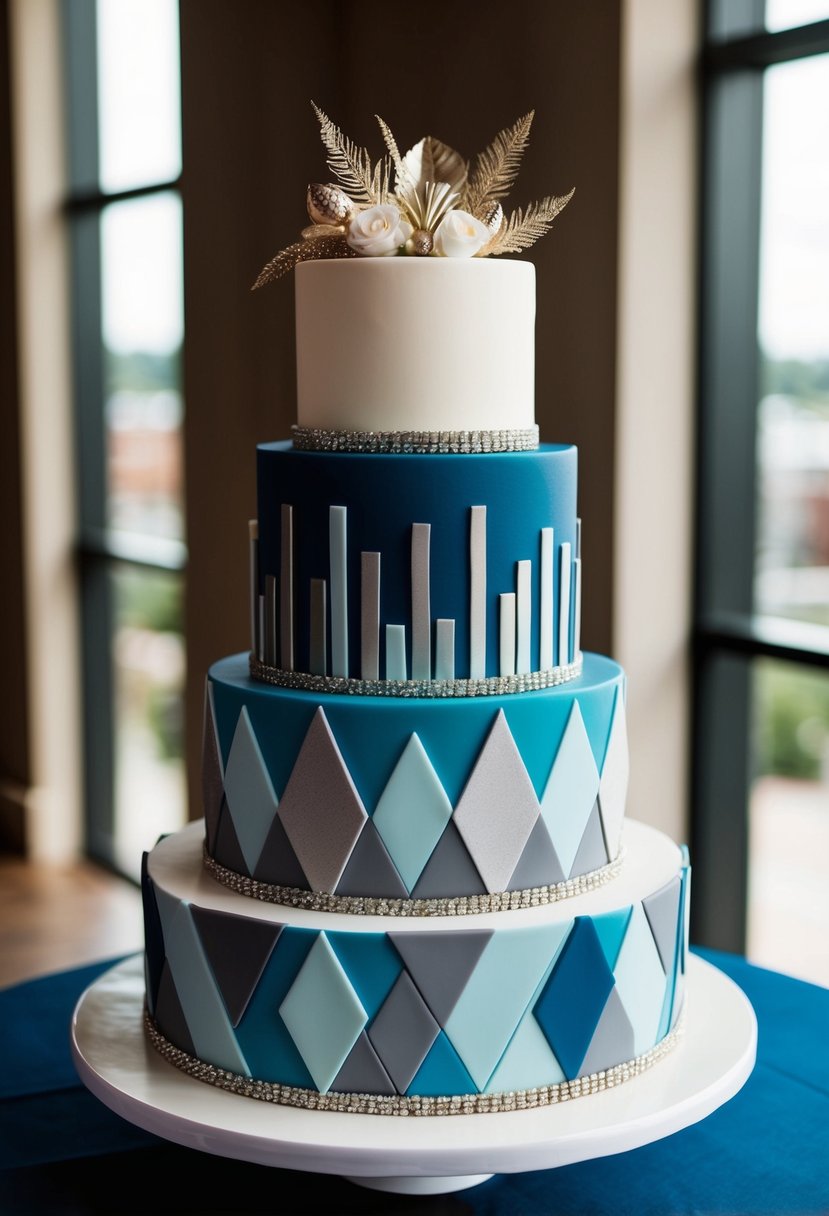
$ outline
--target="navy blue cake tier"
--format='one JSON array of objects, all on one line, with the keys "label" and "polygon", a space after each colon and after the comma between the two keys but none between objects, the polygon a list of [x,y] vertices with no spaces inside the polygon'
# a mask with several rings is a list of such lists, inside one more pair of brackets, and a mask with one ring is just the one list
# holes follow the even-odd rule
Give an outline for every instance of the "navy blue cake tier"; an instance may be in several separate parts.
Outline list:
[{"label": "navy blue cake tier", "polygon": [[274,668],[354,679],[445,680],[478,679],[564,668],[578,661],[579,648],[580,530],[577,518],[577,452],[574,446],[544,445],[534,451],[475,454],[410,455],[296,451],[289,441],[258,446],[258,570],[254,581],[261,608],[261,656]]}]

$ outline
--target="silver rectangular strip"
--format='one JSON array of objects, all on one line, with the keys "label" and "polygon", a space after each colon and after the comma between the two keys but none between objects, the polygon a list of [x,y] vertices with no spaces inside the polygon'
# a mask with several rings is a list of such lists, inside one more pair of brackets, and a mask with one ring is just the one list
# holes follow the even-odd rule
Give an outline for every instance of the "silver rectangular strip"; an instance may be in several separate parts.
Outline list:
[{"label": "silver rectangular strip", "polygon": [[276,578],[272,575],[265,575],[265,621],[264,644],[264,662],[271,666],[276,666],[278,661],[277,640],[277,595]]},{"label": "silver rectangular strip", "polygon": [[393,624],[386,624],[386,680],[407,680],[406,653],[405,625]]},{"label": "silver rectangular strip", "polygon": [[539,670],[548,670],[554,666],[553,650],[554,606],[553,584],[554,580],[554,528],[545,526],[541,531],[539,629],[540,645]]},{"label": "silver rectangular strip", "polygon": [[345,506],[330,506],[329,513],[330,606],[331,610],[331,675],[348,677],[348,616],[347,593],[347,510]]},{"label": "silver rectangular strip", "polygon": [[259,586],[258,569],[258,520],[249,520],[248,526],[249,530],[250,606],[251,651],[258,656],[259,652],[259,630],[258,607]]},{"label": "silver rectangular strip", "polygon": [[581,649],[581,609],[582,587],[582,562],[580,558],[576,558],[573,563],[574,579],[575,584],[574,599],[573,624],[572,654],[573,662],[578,659]]},{"label": "silver rectangular strip", "polygon": [[310,591],[309,670],[312,675],[327,675],[327,584],[325,579],[311,578],[310,583]]},{"label": "silver rectangular strip", "polygon": [[516,674],[528,674],[531,670],[531,634],[532,622],[531,599],[532,563],[528,558],[517,561],[516,610],[517,640],[516,657]]},{"label": "silver rectangular strip", "polygon": [[430,603],[430,537],[431,525],[427,523],[413,523],[411,540],[412,616],[412,679],[427,680],[431,679],[431,626]]},{"label": "silver rectangular strip", "polygon": [[569,542],[563,542],[560,546],[559,589],[559,628],[558,665],[566,665],[569,661],[570,618],[571,600],[571,546]]},{"label": "silver rectangular strip", "polygon": [[380,552],[362,552],[361,557],[361,678],[365,680],[379,680],[380,585],[381,557]]},{"label": "silver rectangular strip", "polygon": [[436,622],[435,680],[455,680],[455,660],[454,656],[455,642],[455,619],[438,618]]},{"label": "silver rectangular strip", "polygon": [[258,607],[257,611],[258,623],[258,645],[257,656],[261,662],[265,662],[265,596],[260,594],[258,597]]},{"label": "silver rectangular strip", "polygon": [[294,545],[293,506],[282,503],[281,508],[280,592],[280,665],[283,670],[294,671]]},{"label": "silver rectangular strip", "polygon": [[470,668],[470,678],[483,679],[486,675],[486,584],[487,579],[486,560],[486,506],[471,506],[470,525]]},{"label": "silver rectangular strip", "polygon": [[500,676],[515,675],[516,646],[516,593],[500,593],[499,598],[500,619],[499,624],[499,646]]}]

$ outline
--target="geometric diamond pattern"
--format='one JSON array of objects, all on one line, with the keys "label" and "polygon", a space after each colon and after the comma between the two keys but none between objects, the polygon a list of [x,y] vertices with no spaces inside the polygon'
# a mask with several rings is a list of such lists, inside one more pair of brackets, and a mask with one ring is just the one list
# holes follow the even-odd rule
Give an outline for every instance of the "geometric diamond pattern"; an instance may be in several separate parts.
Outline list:
[{"label": "geometric diamond pattern", "polygon": [[617,990],[633,1030],[636,1055],[649,1049],[656,1042],[666,984],[666,978],[655,942],[645,912],[638,902],[633,907],[630,919],[614,970]]},{"label": "geometric diamond pattern", "polygon": [[546,822],[564,873],[570,875],[600,787],[600,779],[578,702],[574,701],[567,725],[541,799],[541,812]]},{"label": "geometric diamond pattern", "polygon": [[508,725],[504,712],[500,710],[468,779],[454,814],[453,820],[489,892],[505,890],[539,814],[539,804],[529,776]]},{"label": "geometric diamond pattern", "polygon": [[608,856],[612,861],[619,853],[629,776],[629,756],[624,694],[624,690],[621,685],[616,692],[610,735],[602,767],[599,797],[604,835]]},{"label": "geometric diamond pattern", "polygon": [[223,794],[223,771],[215,720],[215,712],[212,682],[206,678],[205,686],[202,755],[202,799],[208,852],[212,854]]},{"label": "geometric diamond pattern", "polygon": [[608,965],[592,920],[588,917],[578,917],[550,977],[534,1007],[534,1014],[567,1078],[572,1079],[578,1075],[614,983],[614,976]]},{"label": "geometric diamond pattern", "polygon": [[275,792],[250,721],[247,706],[242,706],[225,770],[225,793],[238,840],[249,874],[253,873],[276,811],[278,802]]},{"label": "geometric diamond pattern", "polygon": [[366,812],[323,711],[319,706],[312,720],[283,794],[278,815],[313,891],[335,891],[366,818]]},{"label": "geometric diamond pattern", "polygon": [[367,1016],[344,970],[327,940],[325,933],[320,932],[291,987],[279,1007],[279,1012],[319,1091],[327,1092],[366,1023]]},{"label": "geometric diamond pattern", "polygon": [[440,1028],[419,993],[408,973],[403,971],[368,1030],[368,1036],[384,1067],[400,1093],[405,1093],[438,1035]]},{"label": "geometric diamond pattern", "polygon": [[452,814],[452,805],[435,771],[417,734],[413,733],[389,778],[377,805],[372,820],[407,888],[411,891]]}]

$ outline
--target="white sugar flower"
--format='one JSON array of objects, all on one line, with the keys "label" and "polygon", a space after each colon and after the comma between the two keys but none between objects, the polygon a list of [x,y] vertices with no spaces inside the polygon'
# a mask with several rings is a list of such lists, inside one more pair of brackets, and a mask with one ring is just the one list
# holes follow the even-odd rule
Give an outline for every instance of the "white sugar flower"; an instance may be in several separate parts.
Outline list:
[{"label": "white sugar flower", "polygon": [[472,215],[460,209],[453,209],[447,213],[437,228],[434,238],[434,251],[441,256],[460,258],[471,257],[478,253],[492,238],[492,234],[484,224]]},{"label": "white sugar flower", "polygon": [[351,221],[346,239],[349,245],[359,254],[366,256],[387,256],[395,254],[412,234],[412,226],[402,216],[397,207],[391,204],[378,204],[359,212]]}]

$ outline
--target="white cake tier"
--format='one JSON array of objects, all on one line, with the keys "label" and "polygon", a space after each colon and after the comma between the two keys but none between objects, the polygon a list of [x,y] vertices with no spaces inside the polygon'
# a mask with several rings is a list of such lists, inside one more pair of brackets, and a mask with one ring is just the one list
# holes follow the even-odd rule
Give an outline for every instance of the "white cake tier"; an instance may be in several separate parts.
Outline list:
[{"label": "white cake tier", "polygon": [[373,432],[500,431],[531,428],[534,424],[535,269],[530,262],[477,259],[376,257],[303,262],[295,268],[298,425],[305,428]]}]

